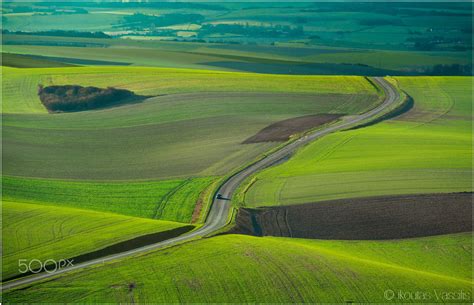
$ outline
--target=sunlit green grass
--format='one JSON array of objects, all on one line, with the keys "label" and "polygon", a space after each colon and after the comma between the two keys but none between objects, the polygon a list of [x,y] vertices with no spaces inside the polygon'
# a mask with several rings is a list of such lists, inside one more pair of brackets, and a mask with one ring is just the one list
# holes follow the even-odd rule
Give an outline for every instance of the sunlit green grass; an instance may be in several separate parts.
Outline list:
[{"label": "sunlit green grass", "polygon": [[[35,69],[4,69],[3,139],[5,148],[3,170],[6,175],[46,178],[96,180],[170,179],[206,176],[224,175],[276,145],[276,143],[240,144],[246,139],[273,122],[302,115],[322,113],[352,114],[362,112],[375,106],[379,101],[372,85],[362,77],[343,77],[279,76],[194,70],[126,67],[88,67],[82,68]],[[141,103],[101,110],[75,113],[47,114],[36,95],[38,83],[47,84],[72,84],[127,88],[139,94],[163,95],[145,101]]]},{"label": "sunlit green grass", "polygon": [[[169,249],[74,273],[26,289],[6,293],[3,299],[12,302],[26,302],[34,300],[49,302],[61,302],[66,299],[72,302],[174,302],[230,303],[255,302],[275,303],[334,302],[338,303],[353,302],[387,302],[384,296],[385,290],[404,291],[453,292],[462,290],[470,296],[465,302],[471,302],[473,283],[471,277],[471,233],[396,241],[325,241],[267,237],[261,238],[238,235],[226,235],[198,241]],[[433,298],[429,302],[442,302]]]},{"label": "sunlit green grass", "polygon": [[182,180],[146,181],[102,182],[88,182],[44,179],[33,179],[14,177],[3,177],[3,198],[7,200],[86,209],[108,212],[132,216],[184,222],[190,222],[195,204],[201,191],[215,179],[211,177],[206,177]]},{"label": "sunlit green grass", "polygon": [[[147,234],[170,230],[186,225],[180,223],[123,216],[115,214],[97,212],[71,208],[57,207],[26,203],[20,201],[14,202],[4,198],[2,209],[3,215],[2,231],[3,235],[3,279],[19,273],[19,259],[26,259],[28,264],[32,258],[43,262],[49,259],[53,259],[57,262],[61,259],[66,259],[106,247],[113,244]],[[33,262],[32,268],[38,267],[38,262]]]},{"label": "sunlit green grass", "polygon": [[471,164],[472,144],[471,119],[471,77],[425,77],[397,78],[402,89],[414,98],[415,106],[410,112],[396,119],[365,128],[332,134],[312,143],[303,149],[286,163],[267,170],[257,175],[257,180],[250,188],[245,197],[245,204],[252,206],[291,204],[330,199],[396,194],[449,192],[472,191]]}]

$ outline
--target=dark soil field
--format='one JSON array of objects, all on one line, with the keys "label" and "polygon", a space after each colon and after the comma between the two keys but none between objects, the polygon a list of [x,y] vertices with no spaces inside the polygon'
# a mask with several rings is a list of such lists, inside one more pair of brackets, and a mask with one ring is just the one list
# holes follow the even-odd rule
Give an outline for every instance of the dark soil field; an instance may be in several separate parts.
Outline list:
[{"label": "dark soil field", "polygon": [[281,141],[287,141],[290,137],[290,136],[313,128],[333,121],[342,116],[339,114],[320,114],[316,115],[309,115],[288,119],[274,123],[264,128],[254,135],[250,137],[243,142],[243,144],[264,142]]},{"label": "dark soil field", "polygon": [[350,240],[376,240],[410,238],[472,231],[472,193],[453,193],[449,194],[432,194],[387,196],[341,200],[335,200],[290,206],[268,207],[257,209],[239,209],[235,227],[228,233],[233,233],[260,236],[274,236],[321,239]]}]

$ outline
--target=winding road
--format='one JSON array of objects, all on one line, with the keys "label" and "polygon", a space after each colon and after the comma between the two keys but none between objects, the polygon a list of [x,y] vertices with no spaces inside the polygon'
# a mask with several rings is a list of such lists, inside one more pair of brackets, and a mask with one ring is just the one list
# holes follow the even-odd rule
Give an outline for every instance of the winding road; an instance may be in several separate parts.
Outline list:
[{"label": "winding road", "polygon": [[[224,182],[220,187],[217,192],[225,198],[231,198],[238,186],[248,177],[263,169],[289,157],[297,149],[312,141],[330,133],[355,126],[382,113],[388,107],[396,102],[399,97],[399,93],[391,84],[381,77],[372,78],[383,90],[385,94],[385,99],[379,106],[365,113],[359,115],[348,117],[340,122],[309,134],[275,151],[256,162],[236,173]],[[213,202],[211,209],[204,225],[196,230],[177,237],[146,246],[141,247],[124,252],[85,262],[49,273],[41,273],[10,281],[2,284],[2,290],[4,291],[50,278],[69,272],[127,257],[137,254],[174,245],[208,235],[224,227],[228,222],[229,215],[231,211],[231,203],[229,200],[216,198]]]}]

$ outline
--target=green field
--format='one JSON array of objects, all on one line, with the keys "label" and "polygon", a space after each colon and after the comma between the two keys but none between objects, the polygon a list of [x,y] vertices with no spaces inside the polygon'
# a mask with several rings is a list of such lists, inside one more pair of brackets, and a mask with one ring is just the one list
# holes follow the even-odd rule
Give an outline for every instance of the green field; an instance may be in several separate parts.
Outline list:
[{"label": "green field", "polygon": [[453,77],[415,77],[411,78],[397,77],[400,87],[413,97],[415,106],[410,112],[396,119],[380,123],[369,127],[332,134],[312,143],[300,151],[289,162],[266,170],[257,175],[256,179],[245,195],[244,204],[250,206],[285,205],[333,199],[395,194],[453,192],[472,191],[471,160],[472,150],[471,109],[472,79]]},{"label": "green field", "polygon": [[[223,175],[272,147],[276,143],[240,144],[247,138],[273,122],[306,114],[329,113],[353,114],[362,112],[374,106],[378,101],[374,87],[362,77],[276,76],[253,74],[171,69],[102,67],[97,68],[19,69],[7,69],[8,73],[4,79],[3,132],[5,151],[4,174],[16,176],[67,179],[100,180],[167,179]],[[37,83],[112,86],[129,89],[144,95],[162,95],[137,104],[96,111],[89,111],[77,113],[47,114],[36,95]]]},{"label": "green field", "polygon": [[182,180],[172,180],[141,182],[134,181],[118,182],[88,182],[11,177],[3,177],[3,199],[12,201],[27,202],[45,205],[52,205],[85,209],[121,214],[131,216],[183,222],[190,222],[194,207],[201,191],[214,181],[214,177],[205,177]]},{"label": "green field", "polygon": [[5,95],[3,109],[3,113],[44,113],[46,112],[36,95],[37,84],[50,85],[76,84],[86,86],[110,86],[129,89],[140,95],[157,95],[183,93],[210,92],[235,92],[304,93],[320,94],[325,93],[356,94],[374,94],[373,86],[362,77],[315,76],[262,75],[258,74],[221,72],[206,70],[178,69],[142,67],[105,67],[100,67],[44,68],[40,69],[19,69],[3,67],[4,79],[3,89]]},{"label": "green field", "polygon": [[261,238],[238,235],[220,236],[129,259],[60,277],[22,290],[7,292],[4,296],[4,302],[28,302],[39,299],[49,302],[60,302],[66,299],[72,302],[141,302],[199,302],[216,303],[267,302],[271,303],[338,302],[387,302],[383,295],[387,289],[413,292],[420,291],[432,293],[431,299],[423,302],[442,302],[434,297],[435,289],[438,294],[462,291],[469,294],[469,298],[463,302],[471,302],[473,283],[471,277],[471,233],[397,241],[328,241],[265,237]]},{"label": "green field", "polygon": [[[34,258],[43,262],[48,259],[53,259],[57,261],[93,251],[123,241],[146,234],[166,231],[180,227],[184,224],[174,222],[154,220],[70,208],[48,206],[26,203],[19,201],[12,202],[7,198],[3,198],[2,210],[3,214],[3,244],[8,246],[3,248],[3,279],[18,274],[18,259],[26,259],[28,262]],[[33,263],[31,267],[36,268],[39,263]]]},{"label": "green field", "polygon": [[[177,67],[182,68],[205,69],[229,71],[242,71],[271,73],[272,69],[277,70],[281,69],[290,74],[334,74],[333,69],[337,67],[340,74],[353,74],[364,75],[363,71],[382,75],[403,73],[407,71],[422,70],[441,64],[448,65],[457,64],[464,65],[468,64],[471,53],[465,52],[433,52],[382,50],[370,49],[364,50],[318,46],[311,47],[285,46],[231,46],[223,44],[208,45],[201,43],[187,43],[167,42],[153,42],[147,41],[141,42],[105,39],[24,36],[6,35],[5,39],[11,42],[3,47],[3,52],[14,53],[6,57],[5,65],[16,67],[56,67],[60,65],[81,65],[120,64],[138,66]],[[25,54],[45,56],[42,60],[26,60],[15,54]],[[351,68],[347,64],[371,66],[366,70],[358,70],[356,65]],[[61,46],[71,41],[81,46]],[[87,46],[87,44],[104,44],[104,47],[95,46]],[[22,45],[25,40],[34,45]],[[313,67],[309,70],[301,70],[305,67]],[[51,45],[55,41],[59,46]]]}]

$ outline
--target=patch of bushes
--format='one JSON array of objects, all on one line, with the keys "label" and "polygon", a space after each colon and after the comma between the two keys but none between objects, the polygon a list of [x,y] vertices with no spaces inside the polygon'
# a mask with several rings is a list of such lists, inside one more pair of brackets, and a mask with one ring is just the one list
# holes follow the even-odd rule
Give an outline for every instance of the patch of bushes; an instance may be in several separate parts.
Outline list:
[{"label": "patch of bushes", "polygon": [[107,107],[113,105],[119,104],[128,101],[136,100],[141,97],[136,95],[132,92],[124,89],[118,89],[110,87],[104,89],[95,87],[84,87],[76,85],[50,86],[44,87],[41,85],[38,86],[38,94],[41,101],[46,108],[51,112],[71,112],[89,110]]}]

